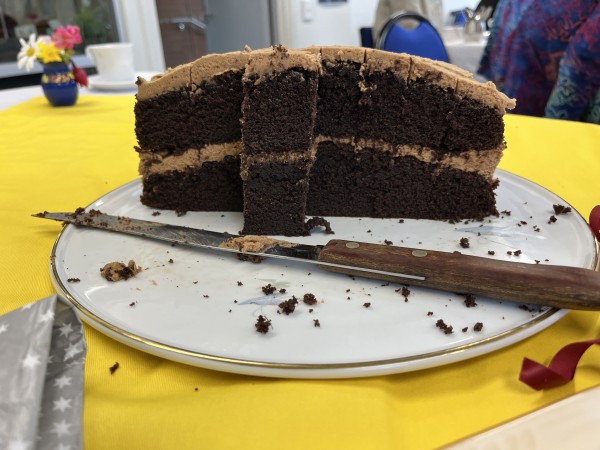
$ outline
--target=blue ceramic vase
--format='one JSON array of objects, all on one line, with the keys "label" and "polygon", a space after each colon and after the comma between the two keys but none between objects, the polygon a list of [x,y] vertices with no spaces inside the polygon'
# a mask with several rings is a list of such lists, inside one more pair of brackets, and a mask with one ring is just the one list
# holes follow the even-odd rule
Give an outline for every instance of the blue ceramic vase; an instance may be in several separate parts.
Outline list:
[{"label": "blue ceramic vase", "polygon": [[43,64],[43,72],[41,82],[43,91],[50,104],[54,106],[70,106],[76,103],[78,96],[78,87],[73,74],[69,66],[62,62]]}]

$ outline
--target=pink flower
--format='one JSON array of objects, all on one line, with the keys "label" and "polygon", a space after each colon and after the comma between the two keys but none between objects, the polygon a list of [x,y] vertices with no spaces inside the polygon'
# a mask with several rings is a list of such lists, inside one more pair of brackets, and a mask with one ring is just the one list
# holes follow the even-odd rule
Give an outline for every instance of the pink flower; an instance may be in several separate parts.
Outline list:
[{"label": "pink flower", "polygon": [[57,28],[52,35],[52,39],[55,44],[57,48],[72,49],[74,45],[83,42],[80,34],[80,30],[78,26],[70,25]]}]

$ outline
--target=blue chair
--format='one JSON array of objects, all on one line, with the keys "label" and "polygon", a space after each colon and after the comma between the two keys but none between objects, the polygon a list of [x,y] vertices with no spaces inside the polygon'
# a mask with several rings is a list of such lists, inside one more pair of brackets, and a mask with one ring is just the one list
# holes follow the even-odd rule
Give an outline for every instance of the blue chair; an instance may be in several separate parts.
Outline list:
[{"label": "blue chair", "polygon": [[[402,11],[393,15],[385,24],[376,42],[376,48],[383,50],[400,53],[405,53],[446,62],[450,62],[445,46],[441,37],[433,25],[424,17],[417,13],[405,11]],[[417,25],[413,28],[406,28],[401,25],[406,19]]]},{"label": "blue chair", "polygon": [[358,31],[360,32],[361,46],[363,47],[370,48],[374,48],[374,42],[372,34],[372,27],[363,27]]}]

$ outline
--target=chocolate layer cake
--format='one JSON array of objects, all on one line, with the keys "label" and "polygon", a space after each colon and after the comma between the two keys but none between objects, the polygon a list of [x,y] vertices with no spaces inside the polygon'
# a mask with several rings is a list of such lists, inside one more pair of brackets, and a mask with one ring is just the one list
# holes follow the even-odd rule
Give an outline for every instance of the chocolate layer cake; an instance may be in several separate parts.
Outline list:
[{"label": "chocolate layer cake", "polygon": [[244,90],[244,99],[242,103],[242,131],[243,153],[241,159],[241,176],[243,181],[244,201],[244,234],[270,234],[301,235],[306,234],[305,219],[309,172],[315,158],[314,127],[316,112],[317,92],[321,63],[319,54],[291,50],[278,46],[268,50],[252,52],[243,78]]},{"label": "chocolate layer cake", "polygon": [[208,55],[192,63],[172,69],[148,82],[140,78],[135,109],[135,128],[140,159],[139,171],[142,176],[144,186],[141,202],[149,206],[162,209],[220,211],[241,211],[243,206],[240,172],[240,155],[242,148],[240,124],[241,112],[240,106],[244,96],[243,92],[242,79],[249,56],[249,52],[235,52],[221,55]]},{"label": "chocolate layer cake", "polygon": [[143,190],[141,201],[150,207],[183,210],[223,210],[244,211],[244,233],[297,235],[305,234],[304,215],[394,217],[459,220],[496,214],[494,190],[498,184],[492,175],[505,149],[503,115],[515,103],[497,91],[493,83],[477,83],[469,73],[451,65],[414,56],[350,47],[315,47],[298,50],[275,48],[206,56],[147,81],[140,78],[135,109]]}]

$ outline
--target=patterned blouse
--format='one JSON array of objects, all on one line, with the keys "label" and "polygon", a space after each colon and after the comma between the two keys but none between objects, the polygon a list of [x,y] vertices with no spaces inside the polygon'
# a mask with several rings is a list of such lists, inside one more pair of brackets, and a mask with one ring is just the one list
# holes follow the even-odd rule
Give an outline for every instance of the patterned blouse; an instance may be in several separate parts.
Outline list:
[{"label": "patterned blouse", "polygon": [[600,0],[500,0],[494,15],[494,22],[489,39],[480,64],[479,73],[494,82],[506,95],[517,99],[517,107],[512,112],[519,114],[600,123]]}]

